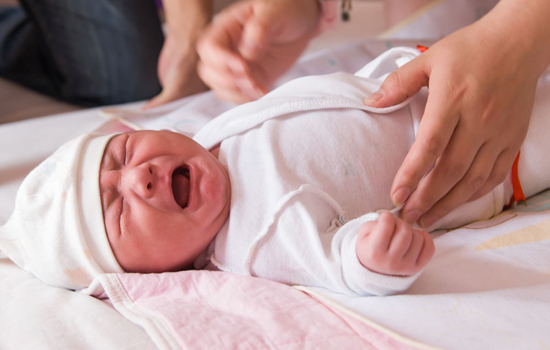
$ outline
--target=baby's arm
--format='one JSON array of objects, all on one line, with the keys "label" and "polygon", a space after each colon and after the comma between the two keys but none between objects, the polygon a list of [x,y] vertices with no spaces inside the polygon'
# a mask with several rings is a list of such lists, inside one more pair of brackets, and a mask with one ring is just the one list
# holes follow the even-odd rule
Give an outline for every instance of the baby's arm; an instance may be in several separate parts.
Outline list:
[{"label": "baby's arm", "polygon": [[357,257],[362,265],[369,270],[380,274],[398,276],[411,276],[419,272],[429,262],[433,255],[435,250],[434,244],[431,237],[427,232],[413,228],[402,219],[394,217],[392,214],[386,212],[381,214],[377,221],[369,221],[361,225],[357,238],[356,249]]}]

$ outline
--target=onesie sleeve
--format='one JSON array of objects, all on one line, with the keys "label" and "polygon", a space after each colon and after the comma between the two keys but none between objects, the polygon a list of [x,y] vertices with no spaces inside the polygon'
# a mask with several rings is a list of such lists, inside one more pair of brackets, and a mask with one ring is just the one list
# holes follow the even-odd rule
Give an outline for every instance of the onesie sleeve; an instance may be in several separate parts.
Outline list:
[{"label": "onesie sleeve", "polygon": [[335,243],[340,247],[342,279],[351,292],[360,295],[373,295],[382,296],[395,294],[407,290],[418,277],[420,272],[412,276],[404,277],[384,275],[370,271],[361,264],[356,255],[356,245],[359,229],[362,224],[368,221],[372,221],[378,218],[377,214],[370,213],[349,222],[342,226],[334,236],[333,247]]},{"label": "onesie sleeve", "polygon": [[[227,225],[227,229],[216,236],[214,253],[210,258],[212,263],[220,270],[246,274],[287,284],[323,288],[334,292],[351,296],[389,295],[405,291],[419,276],[401,277],[384,275],[373,272],[362,266],[357,257],[355,247],[360,226],[365,222],[378,219],[378,213],[369,213],[346,223],[346,214],[338,204],[313,186],[306,186],[282,199],[278,209],[273,210],[274,215],[268,216],[260,230],[247,230],[245,225],[241,230],[231,230],[229,224],[241,221],[234,220]],[[250,225],[250,218],[246,217],[243,221]],[[225,234],[232,231],[239,234]]]}]

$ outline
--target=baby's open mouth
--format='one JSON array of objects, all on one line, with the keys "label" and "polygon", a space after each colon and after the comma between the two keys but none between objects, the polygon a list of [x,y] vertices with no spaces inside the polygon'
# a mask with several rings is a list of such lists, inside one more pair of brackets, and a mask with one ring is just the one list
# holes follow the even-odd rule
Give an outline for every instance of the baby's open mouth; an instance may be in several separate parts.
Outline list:
[{"label": "baby's open mouth", "polygon": [[182,208],[186,208],[188,204],[190,192],[190,180],[189,169],[183,167],[179,167],[174,170],[172,177],[172,189],[175,201]]}]

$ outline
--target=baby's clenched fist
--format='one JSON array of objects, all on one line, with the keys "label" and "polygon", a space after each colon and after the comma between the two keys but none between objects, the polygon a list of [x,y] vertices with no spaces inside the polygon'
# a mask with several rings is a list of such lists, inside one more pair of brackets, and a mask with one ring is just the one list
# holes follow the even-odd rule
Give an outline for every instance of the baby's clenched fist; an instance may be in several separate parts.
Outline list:
[{"label": "baby's clenched fist", "polygon": [[389,275],[410,276],[417,273],[429,262],[433,255],[435,250],[433,240],[427,232],[413,228],[400,218],[396,218],[391,214],[386,212],[381,214],[378,221],[374,221],[366,222],[360,227],[356,246],[356,253],[359,260],[364,267],[374,272]]}]

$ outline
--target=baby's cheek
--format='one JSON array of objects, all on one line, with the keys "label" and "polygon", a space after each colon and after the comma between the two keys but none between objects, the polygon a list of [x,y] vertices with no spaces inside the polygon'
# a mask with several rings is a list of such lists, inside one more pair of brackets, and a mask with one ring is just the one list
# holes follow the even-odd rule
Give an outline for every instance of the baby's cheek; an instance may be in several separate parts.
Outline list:
[{"label": "baby's cheek", "polygon": [[200,186],[201,195],[204,196],[205,203],[204,204],[209,206],[211,211],[218,213],[224,208],[226,204],[229,200],[229,186],[230,186],[228,181],[222,172],[217,172],[201,183]]}]

